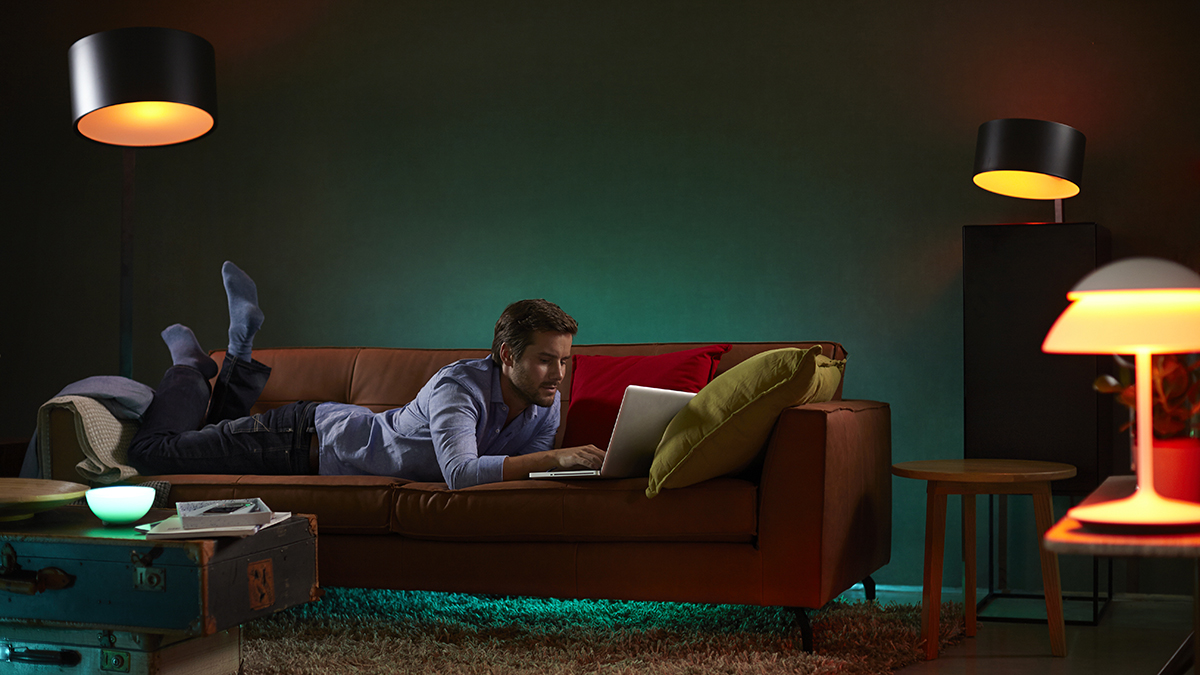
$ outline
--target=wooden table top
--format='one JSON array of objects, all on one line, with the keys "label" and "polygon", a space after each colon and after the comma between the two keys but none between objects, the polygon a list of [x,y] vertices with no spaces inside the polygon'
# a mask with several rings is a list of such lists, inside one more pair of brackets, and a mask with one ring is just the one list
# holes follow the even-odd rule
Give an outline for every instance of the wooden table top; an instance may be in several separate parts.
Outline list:
[{"label": "wooden table top", "polygon": [[946,460],[923,460],[897,463],[892,466],[892,473],[898,476],[922,480],[968,483],[1017,483],[1061,480],[1076,476],[1076,468],[1068,464],[1042,461],[998,459],[950,459]]},{"label": "wooden table top", "polygon": [[[1110,556],[1173,557],[1200,557],[1200,532],[1174,533],[1105,533],[1090,531],[1077,521],[1069,517],[1064,517],[1047,532],[1044,539],[1046,548],[1057,553]],[[1089,505],[1126,497],[1133,493],[1137,484],[1136,476],[1115,476],[1108,478],[1079,505]]]},{"label": "wooden table top", "polygon": [[88,490],[88,486],[71,482],[26,478],[7,478],[0,478],[0,522],[28,519],[36,513],[54,509],[82,498]]}]

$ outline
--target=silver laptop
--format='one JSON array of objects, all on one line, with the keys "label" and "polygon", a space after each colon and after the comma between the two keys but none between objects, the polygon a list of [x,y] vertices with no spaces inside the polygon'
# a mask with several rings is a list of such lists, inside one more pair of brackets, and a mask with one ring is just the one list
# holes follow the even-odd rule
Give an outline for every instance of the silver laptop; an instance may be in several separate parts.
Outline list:
[{"label": "silver laptop", "polygon": [[600,470],[577,469],[564,469],[531,473],[529,478],[623,478],[648,476],[655,452],[670,421],[696,395],[693,393],[632,385],[626,388],[618,413],[602,466]]}]

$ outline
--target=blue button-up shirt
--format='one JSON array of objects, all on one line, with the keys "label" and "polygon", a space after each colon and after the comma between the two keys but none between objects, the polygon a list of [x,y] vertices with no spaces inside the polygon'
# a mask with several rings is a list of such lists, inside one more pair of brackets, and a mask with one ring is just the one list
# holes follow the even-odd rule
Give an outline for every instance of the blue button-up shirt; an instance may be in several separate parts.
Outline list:
[{"label": "blue button-up shirt", "polygon": [[316,408],[315,421],[319,442],[319,466],[321,475],[384,475],[426,482],[445,482],[453,489],[502,480],[504,457],[552,449],[559,422],[560,398],[558,392],[551,407],[529,406],[505,428],[509,407],[503,402],[499,366],[489,357],[479,359],[458,361],[441,369],[426,383],[413,401],[401,408],[375,413],[365,407],[339,403],[322,403]]}]

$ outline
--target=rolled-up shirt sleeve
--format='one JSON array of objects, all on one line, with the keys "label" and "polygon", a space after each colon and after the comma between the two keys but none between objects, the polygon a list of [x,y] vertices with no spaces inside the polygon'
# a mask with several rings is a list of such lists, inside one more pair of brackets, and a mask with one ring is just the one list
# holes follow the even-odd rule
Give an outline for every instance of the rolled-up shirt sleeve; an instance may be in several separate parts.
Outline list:
[{"label": "rolled-up shirt sleeve", "polygon": [[479,451],[479,434],[480,421],[486,418],[486,411],[480,408],[482,402],[459,383],[449,378],[444,378],[434,387],[429,403],[430,428],[435,453],[444,478],[451,489],[458,489],[502,480],[504,456],[481,455]]}]

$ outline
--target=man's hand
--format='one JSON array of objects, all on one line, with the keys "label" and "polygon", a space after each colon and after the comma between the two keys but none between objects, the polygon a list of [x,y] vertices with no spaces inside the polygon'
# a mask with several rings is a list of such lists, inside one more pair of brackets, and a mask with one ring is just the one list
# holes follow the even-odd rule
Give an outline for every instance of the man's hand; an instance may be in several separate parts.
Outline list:
[{"label": "man's hand", "polygon": [[565,448],[559,448],[531,454],[506,457],[503,466],[503,479],[507,481],[527,478],[530,472],[563,469],[600,469],[604,458],[604,451],[593,445],[587,445]]},{"label": "man's hand", "polygon": [[556,468],[582,468],[599,470],[603,462],[605,452],[597,447],[590,445],[556,449],[548,452],[557,460]]}]

